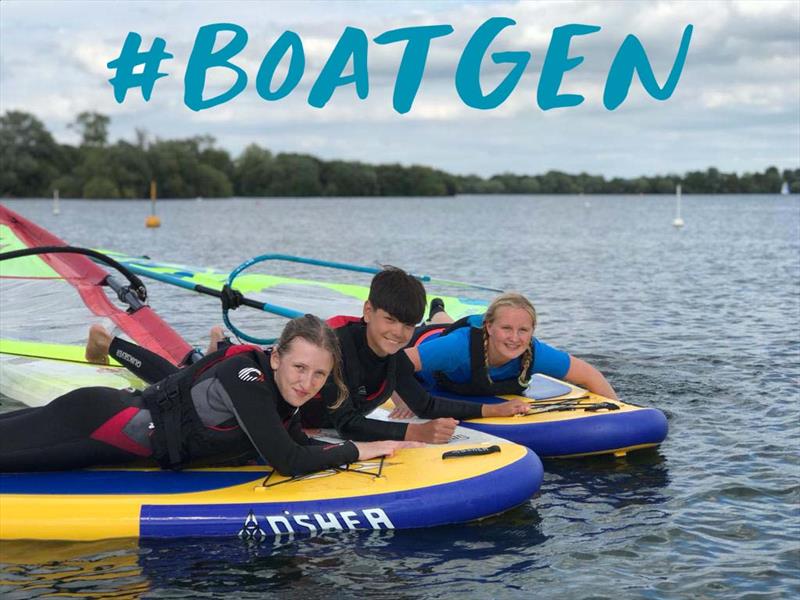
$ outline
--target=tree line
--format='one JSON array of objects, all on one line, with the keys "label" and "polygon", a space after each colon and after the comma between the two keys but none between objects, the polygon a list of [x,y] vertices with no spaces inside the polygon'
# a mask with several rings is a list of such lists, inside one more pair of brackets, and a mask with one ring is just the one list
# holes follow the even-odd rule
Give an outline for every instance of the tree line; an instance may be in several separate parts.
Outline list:
[{"label": "tree line", "polygon": [[31,114],[20,111],[9,111],[0,117],[0,197],[46,197],[58,190],[62,198],[149,198],[150,181],[157,181],[159,197],[176,198],[212,197],[339,196],[443,196],[461,194],[671,194],[680,183],[684,193],[776,193],[786,181],[793,193],[800,193],[800,168],[781,172],[773,166],[760,173],[723,173],[715,168],[678,175],[609,179],[584,173],[574,175],[553,170],[541,175],[498,174],[485,179],[475,175],[461,176],[424,166],[392,164],[376,165],[341,160],[325,161],[306,154],[272,152],[252,143],[236,158],[217,146],[212,136],[201,136],[173,140],[151,139],[144,130],[136,130],[136,140],[110,143],[108,137],[109,117],[95,112],[81,112],[70,126],[80,134],[81,142],[78,146],[59,144],[41,121]]}]

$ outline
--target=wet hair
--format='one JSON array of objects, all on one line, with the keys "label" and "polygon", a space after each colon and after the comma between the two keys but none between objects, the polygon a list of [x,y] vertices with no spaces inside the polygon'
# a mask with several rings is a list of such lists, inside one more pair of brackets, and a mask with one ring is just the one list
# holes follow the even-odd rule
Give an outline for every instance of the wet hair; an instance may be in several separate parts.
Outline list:
[{"label": "wet hair", "polygon": [[[531,302],[521,294],[514,292],[506,292],[495,298],[488,308],[484,316],[482,331],[483,331],[484,355],[487,377],[491,383],[492,381],[489,372],[488,343],[489,343],[488,325],[494,322],[497,316],[498,310],[505,307],[522,309],[529,313],[532,321],[532,331],[536,329],[537,319],[535,309]],[[517,380],[521,387],[526,387],[530,384],[530,379],[526,380],[522,378],[530,366],[532,359],[532,352],[531,347],[529,344],[521,358],[521,370]]]},{"label": "wet hair", "polygon": [[371,282],[368,300],[375,309],[382,309],[401,322],[407,325],[415,325],[422,321],[427,302],[425,289],[420,281],[399,268],[390,266],[386,266],[382,271],[375,275]]},{"label": "wet hair", "polygon": [[331,408],[338,408],[345,399],[349,393],[342,376],[342,355],[337,336],[327,324],[314,315],[308,314],[291,320],[287,323],[274,347],[274,351],[280,354],[288,352],[293,341],[299,337],[316,346],[330,352],[333,358],[333,367],[331,373],[333,381],[337,388],[337,398],[335,403]]}]

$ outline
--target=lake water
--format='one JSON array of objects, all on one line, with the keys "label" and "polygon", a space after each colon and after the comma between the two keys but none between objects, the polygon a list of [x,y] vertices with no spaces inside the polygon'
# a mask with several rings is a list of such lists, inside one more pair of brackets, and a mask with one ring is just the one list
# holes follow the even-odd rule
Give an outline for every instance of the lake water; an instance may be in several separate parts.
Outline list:
[{"label": "lake water", "polygon": [[[673,229],[673,197],[471,196],[451,198],[292,199],[161,201],[157,209],[164,225],[158,230],[144,229],[150,203],[121,201],[62,201],[60,216],[53,216],[50,201],[9,201],[7,205],[75,245],[111,248],[168,262],[212,266],[227,272],[250,256],[273,251],[360,264],[389,263],[428,274],[523,291],[535,302],[540,320],[536,336],[593,363],[605,373],[623,399],[660,408],[669,416],[670,434],[661,448],[624,457],[548,462],[542,490],[526,504],[504,515],[467,525],[410,531],[344,533],[250,545],[238,540],[193,540],[177,542],[110,541],[86,544],[14,542],[0,545],[0,595],[7,599],[68,595],[80,597],[300,597],[304,598],[369,596],[379,598],[491,597],[650,598],[699,597],[789,598],[800,595],[800,204],[797,196],[683,196],[684,229]],[[217,301],[152,283],[151,304],[190,341],[200,343],[220,317]]]}]

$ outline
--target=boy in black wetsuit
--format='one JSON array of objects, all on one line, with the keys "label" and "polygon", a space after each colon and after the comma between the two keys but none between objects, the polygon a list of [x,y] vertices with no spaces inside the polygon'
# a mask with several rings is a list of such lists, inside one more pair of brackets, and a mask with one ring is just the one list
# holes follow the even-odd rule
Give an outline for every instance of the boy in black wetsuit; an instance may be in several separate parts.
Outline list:
[{"label": "boy in black wetsuit", "polygon": [[[329,382],[321,391],[321,402],[312,400],[300,409],[304,427],[334,427],[344,439],[363,440],[387,439],[445,443],[452,437],[458,419],[524,414],[528,408],[527,403],[517,400],[492,405],[446,399],[432,396],[420,384],[414,374],[414,366],[402,350],[409,342],[417,325],[422,319],[426,305],[425,289],[419,281],[398,268],[390,267],[373,277],[368,298],[364,305],[362,318],[335,317],[327,321],[335,330],[342,349],[344,379],[350,395],[337,406],[335,387]],[[420,425],[371,419],[366,416],[396,392],[417,416],[431,420]]]}]

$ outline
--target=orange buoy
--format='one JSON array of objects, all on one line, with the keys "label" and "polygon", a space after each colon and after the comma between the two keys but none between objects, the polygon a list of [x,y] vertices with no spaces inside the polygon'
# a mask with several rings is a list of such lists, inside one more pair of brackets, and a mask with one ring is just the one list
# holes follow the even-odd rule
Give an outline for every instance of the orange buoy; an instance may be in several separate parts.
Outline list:
[{"label": "orange buoy", "polygon": [[155,214],[156,210],[155,209],[157,193],[156,190],[156,184],[155,180],[151,180],[150,187],[150,193],[152,212],[146,219],[145,224],[147,228],[155,228],[160,227],[161,221],[159,217]]}]

